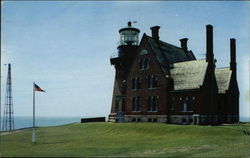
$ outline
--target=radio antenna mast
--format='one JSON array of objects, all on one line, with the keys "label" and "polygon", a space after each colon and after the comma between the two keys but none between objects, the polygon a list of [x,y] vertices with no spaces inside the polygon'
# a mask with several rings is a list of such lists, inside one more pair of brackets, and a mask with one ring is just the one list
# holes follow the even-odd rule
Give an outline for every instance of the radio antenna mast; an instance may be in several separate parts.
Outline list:
[{"label": "radio antenna mast", "polygon": [[10,131],[15,129],[14,125],[13,106],[12,89],[11,72],[11,65],[9,62],[8,66],[8,70],[7,79],[6,88],[5,105],[4,110],[3,123],[2,130],[5,131]]}]

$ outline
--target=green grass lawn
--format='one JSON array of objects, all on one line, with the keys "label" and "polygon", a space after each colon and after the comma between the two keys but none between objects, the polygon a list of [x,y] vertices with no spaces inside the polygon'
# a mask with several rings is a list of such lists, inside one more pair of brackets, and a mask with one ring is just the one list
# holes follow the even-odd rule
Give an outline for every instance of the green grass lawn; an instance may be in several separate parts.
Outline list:
[{"label": "green grass lawn", "polygon": [[76,123],[61,126],[37,128],[37,143],[32,145],[31,140],[32,130],[28,130],[17,133],[2,136],[2,141],[0,147],[1,156],[13,157],[18,156],[24,157],[33,156],[51,157],[55,156],[60,157],[74,157],[79,156],[83,157],[96,156],[128,156],[143,157],[147,156],[152,157],[186,157],[190,156],[195,157],[250,157],[250,136],[244,134],[241,130],[246,130],[250,131],[250,124],[245,124],[226,126],[209,126],[187,125],[174,125],[154,123],[87,123],[83,124]]}]

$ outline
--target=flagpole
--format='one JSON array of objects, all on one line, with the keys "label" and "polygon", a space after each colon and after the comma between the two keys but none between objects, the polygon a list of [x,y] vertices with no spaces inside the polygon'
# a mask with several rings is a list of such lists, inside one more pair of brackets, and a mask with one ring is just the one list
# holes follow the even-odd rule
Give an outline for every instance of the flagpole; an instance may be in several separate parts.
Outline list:
[{"label": "flagpole", "polygon": [[35,138],[36,140],[35,135],[35,82],[33,82],[33,128],[32,139],[32,143],[35,143]]}]

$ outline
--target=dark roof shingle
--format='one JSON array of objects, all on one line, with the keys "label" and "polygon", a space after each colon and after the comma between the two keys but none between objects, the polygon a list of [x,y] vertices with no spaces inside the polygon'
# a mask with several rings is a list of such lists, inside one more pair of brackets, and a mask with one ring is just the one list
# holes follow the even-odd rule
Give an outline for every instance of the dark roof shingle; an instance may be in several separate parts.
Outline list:
[{"label": "dark roof shingle", "polygon": [[181,48],[167,43],[162,41],[153,39],[153,38],[146,35],[147,40],[156,57],[162,68],[164,72],[167,72],[169,68],[168,66],[170,66],[167,64],[172,64],[178,62],[194,60],[196,60],[194,55],[193,55],[192,51],[188,51],[186,52]]}]

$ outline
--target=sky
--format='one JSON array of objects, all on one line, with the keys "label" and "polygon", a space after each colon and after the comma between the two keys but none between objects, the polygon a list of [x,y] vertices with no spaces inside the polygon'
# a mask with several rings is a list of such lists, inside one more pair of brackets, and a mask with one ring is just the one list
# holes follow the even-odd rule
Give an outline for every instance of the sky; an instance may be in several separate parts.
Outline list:
[{"label": "sky", "polygon": [[249,97],[250,39],[250,1],[229,2],[205,1],[189,1],[185,2],[171,1],[92,1],[21,1],[4,1],[1,5],[1,51],[2,63],[1,68],[2,106],[3,110],[7,73],[7,67],[3,64],[12,63],[13,103],[15,116],[32,116],[32,83],[36,82],[47,93],[36,93],[36,115],[41,116],[87,117],[102,116],[108,116],[111,108],[115,70],[110,63],[110,55],[117,52],[117,44],[119,40],[118,30],[127,25],[128,20],[137,21],[133,26],[140,29],[140,39],[144,33],[151,36],[150,27],[160,25],[160,39],[169,43],[180,46],[179,38],[188,38],[188,48],[193,51],[197,59],[205,58],[205,30],[207,23],[214,26],[214,53],[217,60],[216,67],[228,67],[230,60],[230,38],[236,38],[238,81],[240,92],[240,114],[241,120],[250,119]]}]

